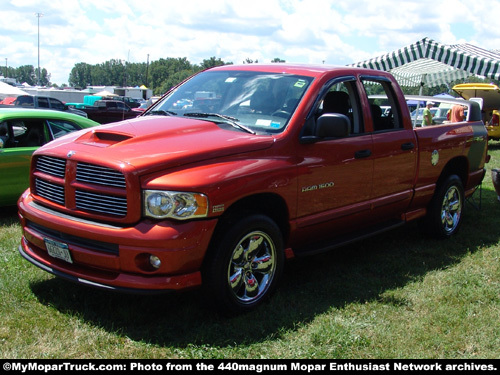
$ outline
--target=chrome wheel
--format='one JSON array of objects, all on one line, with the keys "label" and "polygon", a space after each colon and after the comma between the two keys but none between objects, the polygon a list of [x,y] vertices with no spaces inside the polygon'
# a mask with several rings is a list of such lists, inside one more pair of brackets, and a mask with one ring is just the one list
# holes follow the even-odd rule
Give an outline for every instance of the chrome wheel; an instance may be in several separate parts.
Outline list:
[{"label": "chrome wheel", "polygon": [[426,217],[423,221],[423,229],[430,234],[438,238],[449,238],[457,232],[461,224],[465,208],[464,203],[465,202],[463,185],[461,179],[456,175],[451,175],[438,184],[434,196],[429,205]]},{"label": "chrome wheel", "polygon": [[247,234],[242,238],[232,252],[227,272],[227,281],[232,295],[239,303],[246,304],[252,303],[258,300],[265,295],[273,280],[276,272],[276,247],[271,237],[265,233],[260,231],[256,231]]},{"label": "chrome wheel", "polygon": [[462,213],[462,197],[460,192],[456,185],[451,185],[448,189],[444,195],[441,210],[441,222],[443,230],[447,233],[453,233],[456,229],[460,221]]},{"label": "chrome wheel", "polygon": [[267,216],[256,213],[244,212],[237,216],[228,215],[221,221],[213,243],[210,248],[202,272],[203,282],[208,303],[212,304],[221,314],[229,316],[241,313],[247,313],[262,304],[275,291],[281,276],[285,260],[283,238],[280,228],[275,221]]}]

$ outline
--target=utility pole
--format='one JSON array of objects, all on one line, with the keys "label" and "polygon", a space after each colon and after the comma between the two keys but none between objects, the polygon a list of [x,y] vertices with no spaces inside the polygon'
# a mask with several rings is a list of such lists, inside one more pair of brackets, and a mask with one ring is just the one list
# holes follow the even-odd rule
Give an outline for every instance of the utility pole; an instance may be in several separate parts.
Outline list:
[{"label": "utility pole", "polygon": [[146,72],[145,85],[147,89],[148,86],[148,78],[149,62],[149,54],[147,54],[147,59]]},{"label": "utility pole", "polygon": [[5,58],[5,63],[6,61],[5,66],[5,78],[7,78],[8,72],[8,67],[7,62],[8,58]]},{"label": "utility pole", "polygon": [[44,15],[41,13],[35,13],[36,18],[37,16],[38,22],[38,62],[37,81],[37,85],[40,86],[40,18]]}]

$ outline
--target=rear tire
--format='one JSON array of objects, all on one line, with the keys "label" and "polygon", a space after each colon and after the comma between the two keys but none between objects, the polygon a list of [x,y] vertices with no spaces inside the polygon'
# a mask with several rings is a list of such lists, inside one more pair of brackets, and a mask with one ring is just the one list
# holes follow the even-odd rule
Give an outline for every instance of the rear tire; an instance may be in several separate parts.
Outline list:
[{"label": "rear tire", "polygon": [[428,213],[425,219],[425,227],[429,233],[439,238],[448,238],[453,235],[456,234],[462,222],[462,218],[464,209],[464,189],[460,178],[456,175],[452,175],[447,178],[438,186],[434,196],[430,204]]},{"label": "rear tire", "polygon": [[281,231],[274,221],[265,215],[254,214],[241,218],[233,225],[225,224],[218,233],[223,233],[214,242],[211,248],[204,268],[203,283],[211,303],[224,315],[232,315],[251,311],[261,304],[274,292],[281,276],[284,260],[283,241]]}]

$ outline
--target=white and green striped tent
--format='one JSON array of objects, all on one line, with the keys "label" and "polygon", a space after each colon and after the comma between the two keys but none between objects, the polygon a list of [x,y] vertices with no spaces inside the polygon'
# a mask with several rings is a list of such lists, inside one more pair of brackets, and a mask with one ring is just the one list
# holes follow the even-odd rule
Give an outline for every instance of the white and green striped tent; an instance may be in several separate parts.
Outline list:
[{"label": "white and green striped tent", "polygon": [[473,75],[483,76],[494,79],[500,79],[500,52],[485,50],[469,44],[444,45],[425,37],[420,41],[387,54],[350,65],[355,66],[387,71],[393,75],[401,86],[424,86],[432,87],[444,84]]}]

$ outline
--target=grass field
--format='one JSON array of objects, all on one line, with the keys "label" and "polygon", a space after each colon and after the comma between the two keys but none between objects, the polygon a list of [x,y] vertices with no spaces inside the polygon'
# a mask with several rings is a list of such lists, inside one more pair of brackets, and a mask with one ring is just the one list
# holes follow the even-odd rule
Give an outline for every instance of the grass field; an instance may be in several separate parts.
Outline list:
[{"label": "grass field", "polygon": [[461,230],[453,239],[438,241],[422,235],[416,223],[326,254],[290,262],[286,265],[284,279],[278,291],[270,301],[254,313],[229,319],[220,317],[203,305],[199,291],[155,296],[141,296],[113,294],[73,284],[49,275],[22,259],[17,250],[21,234],[15,209],[2,211],[0,217],[0,358],[7,358],[227,358],[368,358],[400,358],[487,359],[500,357],[500,209],[491,180],[491,168],[500,168],[500,142],[490,142],[491,161],[482,188],[480,201],[478,191],[475,196],[480,210],[468,204]]}]

